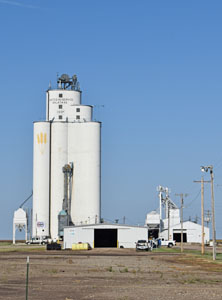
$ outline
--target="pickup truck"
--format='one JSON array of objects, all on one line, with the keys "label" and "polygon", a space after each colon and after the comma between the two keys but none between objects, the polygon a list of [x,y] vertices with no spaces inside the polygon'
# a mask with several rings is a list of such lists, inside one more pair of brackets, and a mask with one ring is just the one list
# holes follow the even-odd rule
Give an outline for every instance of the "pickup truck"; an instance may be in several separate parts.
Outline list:
[{"label": "pickup truck", "polygon": [[157,240],[159,245],[159,240],[161,244],[161,246],[166,246],[170,248],[171,248],[176,245],[176,241],[174,240],[166,240],[163,238],[158,238]]}]

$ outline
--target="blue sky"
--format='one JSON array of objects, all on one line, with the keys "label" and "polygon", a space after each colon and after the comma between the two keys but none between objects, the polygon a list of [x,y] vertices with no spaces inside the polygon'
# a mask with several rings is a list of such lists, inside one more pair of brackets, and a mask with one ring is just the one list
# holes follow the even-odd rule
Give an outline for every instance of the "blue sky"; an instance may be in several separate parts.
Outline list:
[{"label": "blue sky", "polygon": [[[106,220],[122,219],[124,215],[129,224],[143,224],[147,213],[159,206],[156,189],[158,185],[168,186],[171,190],[171,198],[179,205],[179,198],[175,198],[175,193],[188,193],[185,203],[184,215],[186,219],[200,217],[200,185],[192,182],[201,178],[200,165],[213,164],[215,173],[215,196],[217,237],[222,238],[222,147],[222,122],[221,118],[222,104],[222,21],[221,17],[222,1],[170,1],[131,0],[111,1],[106,0],[58,1],[0,0],[1,53],[0,58],[1,112],[1,198],[0,239],[12,238],[12,214],[32,191],[32,149],[33,121],[45,119],[45,92],[50,81],[55,84],[57,73],[77,74],[83,94],[83,104],[96,104],[94,118],[102,120],[102,215]],[[205,195],[205,208],[210,210],[210,187],[208,184]],[[205,179],[209,180],[209,174],[205,174]]]}]

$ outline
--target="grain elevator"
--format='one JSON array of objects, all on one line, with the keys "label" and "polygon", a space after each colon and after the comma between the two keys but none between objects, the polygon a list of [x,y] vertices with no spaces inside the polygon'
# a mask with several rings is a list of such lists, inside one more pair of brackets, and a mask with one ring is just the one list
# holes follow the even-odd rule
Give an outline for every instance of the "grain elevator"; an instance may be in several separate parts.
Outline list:
[{"label": "grain elevator", "polygon": [[90,105],[81,105],[81,98],[82,94],[75,74],[71,79],[68,75],[64,74],[57,79],[57,88],[53,89],[50,87],[46,92],[46,117],[45,121],[34,122],[33,147],[33,202],[32,225],[32,236],[40,238],[46,237],[50,237],[54,239],[63,236],[63,228],[67,226],[87,224],[94,224],[100,222],[101,201],[101,123],[92,120],[93,107]]}]

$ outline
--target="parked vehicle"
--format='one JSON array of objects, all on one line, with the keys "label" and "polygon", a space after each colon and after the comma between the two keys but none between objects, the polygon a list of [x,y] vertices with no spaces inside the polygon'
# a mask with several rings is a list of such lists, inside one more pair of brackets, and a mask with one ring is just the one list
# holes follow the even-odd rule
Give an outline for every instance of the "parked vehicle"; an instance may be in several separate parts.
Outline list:
[{"label": "parked vehicle", "polygon": [[45,249],[50,250],[61,250],[61,244],[60,244],[56,242],[52,242],[47,244],[47,248]]},{"label": "parked vehicle", "polygon": [[166,246],[170,248],[171,248],[176,245],[176,241],[174,240],[166,240],[163,238],[158,238],[157,241],[158,241],[158,245],[161,246]]},{"label": "parked vehicle", "polygon": [[42,239],[38,238],[32,238],[31,240],[27,240],[26,243],[26,244],[30,245],[31,244],[35,244],[38,245],[36,244],[42,245],[46,245],[48,241],[47,238]]},{"label": "parked vehicle", "polygon": [[145,240],[138,240],[136,244],[136,251],[141,251],[139,250],[146,251],[151,250],[150,244]]}]

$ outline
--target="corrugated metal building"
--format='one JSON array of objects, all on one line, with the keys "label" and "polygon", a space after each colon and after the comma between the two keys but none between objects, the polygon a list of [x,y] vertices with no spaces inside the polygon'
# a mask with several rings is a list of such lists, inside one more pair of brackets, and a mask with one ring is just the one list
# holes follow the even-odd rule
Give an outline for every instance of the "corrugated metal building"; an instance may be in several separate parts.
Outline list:
[{"label": "corrugated metal building", "polygon": [[[168,219],[161,220],[162,224],[161,228],[163,229],[159,233],[160,223],[160,214],[155,211],[148,213],[146,219],[145,223],[148,229],[148,234],[149,238],[155,237],[153,238],[162,237],[167,240],[169,236],[169,238],[175,240],[180,243],[181,239],[181,222],[180,218],[179,209],[171,210],[170,218],[170,222],[169,235],[168,232]],[[190,243],[202,243],[202,227],[201,225],[191,221],[183,221],[183,241]],[[204,239],[205,243],[208,243],[210,239],[210,232],[209,228],[205,226],[204,229],[204,234],[205,232]]]},{"label": "corrugated metal building", "polygon": [[[193,243],[201,243],[202,241],[202,229],[201,225],[190,221],[187,221],[183,222],[183,240],[184,242]],[[181,223],[177,224],[176,224],[171,227],[170,228],[170,237],[179,242],[181,241]],[[210,239],[209,233],[209,229],[208,227],[204,227],[204,243],[208,243]],[[161,232],[161,237],[164,237],[166,240],[168,237],[168,230],[166,229]]]},{"label": "corrugated metal building", "polygon": [[118,248],[135,248],[135,243],[139,240],[148,240],[148,231],[147,227],[142,227],[125,225],[117,224],[109,224],[101,223],[103,224],[86,225],[71,227],[66,227],[64,230],[64,249],[71,249],[73,243],[89,243],[92,248],[103,248],[107,247]]}]

